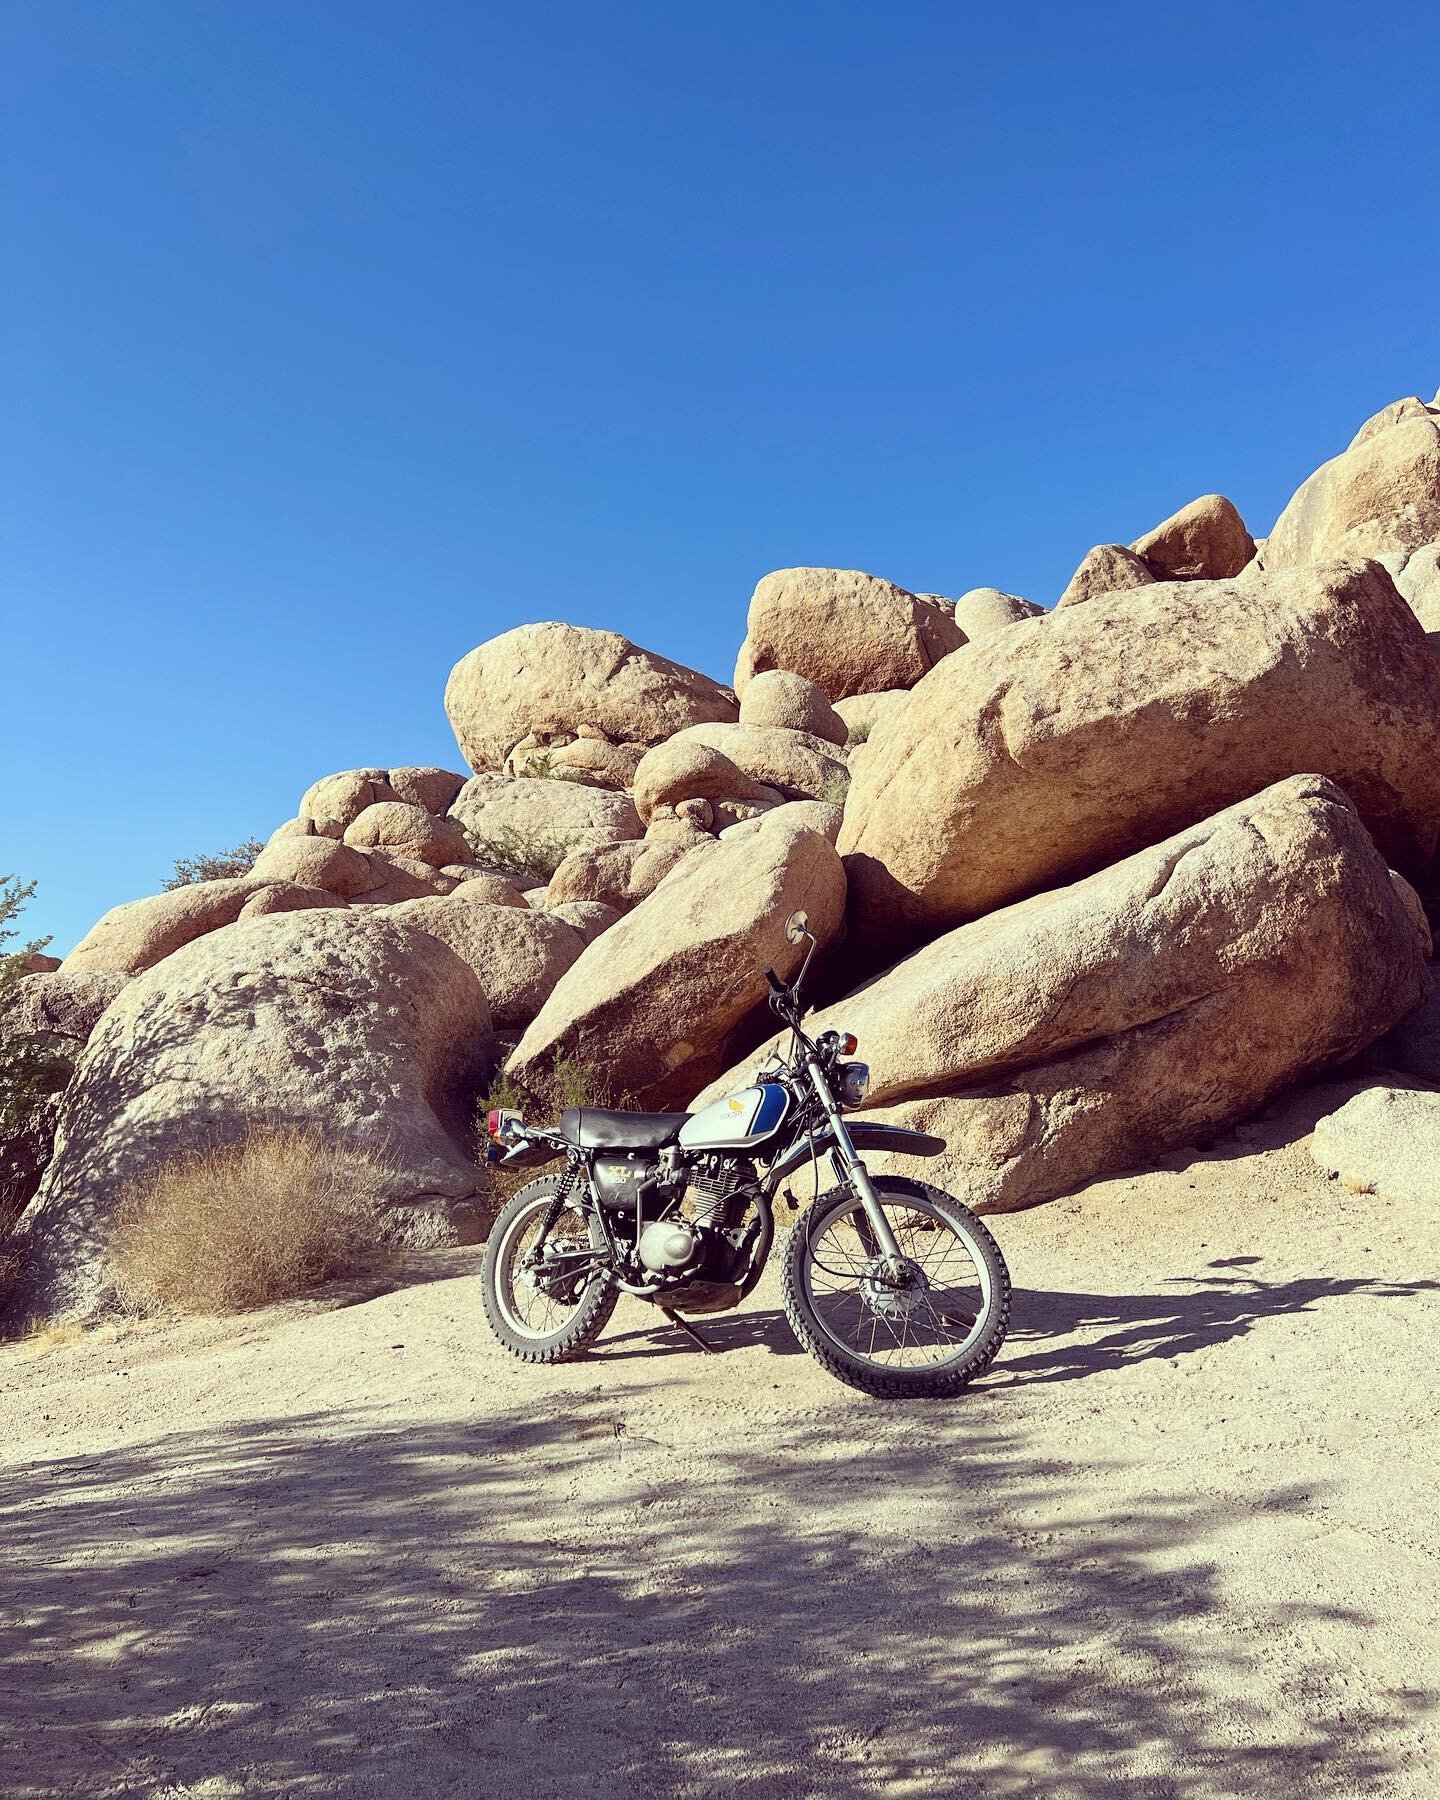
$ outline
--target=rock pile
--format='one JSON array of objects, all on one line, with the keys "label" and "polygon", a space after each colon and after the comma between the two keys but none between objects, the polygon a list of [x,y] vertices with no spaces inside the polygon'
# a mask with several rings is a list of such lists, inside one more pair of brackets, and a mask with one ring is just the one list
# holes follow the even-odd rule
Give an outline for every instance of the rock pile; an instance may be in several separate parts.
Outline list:
[{"label": "rock pile", "polygon": [[1321,1123],[1315,1154],[1352,1186],[1431,1180],[1428,1149],[1390,1177],[1372,1168],[1403,1121],[1428,1146],[1440,1098],[1428,921],[1440,831],[1440,660],[1440,405],[1409,398],[1384,409],[1302,486],[1258,545],[1228,498],[1202,495],[1133,542],[1090,549],[1052,611],[990,586],[947,600],[853,570],[784,569],[755,587],[731,689],[612,633],[556,623],[521,624],[471,651],[451,673],[445,703],[468,773],[418,766],[345,770],[316,780],[246,874],[133,900],[106,913],[63,962],[28,974],[2,1026],[58,1044],[75,1065],[18,1231],[24,1274],[11,1313],[81,1316],[107,1304],[106,1244],[117,1193],[170,1158],[268,1124],[314,1124],[392,1171],[379,1201],[396,1238],[448,1242],[474,1228],[473,1100],[500,1069],[537,1092],[580,1069],[596,1099],[682,1107],[745,1075],[767,1036],[761,964],[793,965],[783,919],[803,905],[820,941],[832,1017],[861,1035],[879,1113],[947,1136],[941,1180],[982,1209],[1028,1205],[1230,1126],[1297,1080],[1369,1049],[1402,1083]]}]

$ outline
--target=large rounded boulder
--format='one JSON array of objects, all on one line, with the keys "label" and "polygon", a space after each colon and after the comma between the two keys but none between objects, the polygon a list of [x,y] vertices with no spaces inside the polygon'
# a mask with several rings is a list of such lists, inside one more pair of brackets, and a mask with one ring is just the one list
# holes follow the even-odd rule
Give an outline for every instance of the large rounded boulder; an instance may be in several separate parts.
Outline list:
[{"label": "large rounded boulder", "polygon": [[9,1118],[0,1108],[0,1212],[12,1217],[34,1197],[52,1152],[64,1090],[76,1061],[102,1014],[130,979],[126,974],[99,971],[71,974],[52,968],[33,973],[16,983],[0,1010],[0,1062],[4,1061],[7,1042],[24,1041],[45,1060],[34,1072],[38,1079],[32,1105],[20,1108]]},{"label": "large rounded boulder", "polygon": [[1433,649],[1440,648],[1440,543],[1431,543],[1409,552],[1399,552],[1385,559],[1397,589],[1410,606],[1425,631]]},{"label": "large rounded boulder", "polygon": [[647,822],[687,802],[702,801],[735,804],[761,810],[779,803],[782,797],[778,790],[748,773],[719,747],[686,734],[681,734],[647,753],[636,772],[633,798],[639,817]]},{"label": "large rounded boulder", "polygon": [[409,928],[424,931],[449,947],[470,967],[485,996],[494,1026],[501,1032],[518,1032],[536,1016],[554,987],[586,947],[584,934],[562,918],[523,907],[478,903],[456,897],[419,899],[385,909],[384,915]]},{"label": "large rounded boulder", "polygon": [[1440,736],[1440,668],[1414,615],[1379,565],[1339,563],[1222,583],[1165,583],[1090,601],[1053,615],[1042,631],[1002,631],[946,661],[881,721],[855,766],[839,843],[850,878],[852,921],[872,954],[901,946],[1010,901],[1082,876],[1293,773],[1330,775],[1350,795],[1384,854],[1401,869],[1415,870],[1433,851],[1440,820],[1440,764],[1427,748]]},{"label": "large rounded boulder", "polygon": [[[945,1157],[913,1168],[982,1208],[1025,1206],[1209,1135],[1256,1110],[1292,1081],[1354,1055],[1418,1006],[1430,990],[1429,938],[1414,895],[1385,865],[1347,796],[1323,778],[1299,775],[1075,884],[1018,902],[944,934],[812,1019],[809,1030],[838,1025],[855,1033],[873,1079],[867,1106],[950,1140]],[[741,1081],[766,1044],[700,1096],[700,1103]]]},{"label": "large rounded boulder", "polygon": [[672,839],[636,840],[575,850],[561,863],[548,885],[546,909],[572,902],[596,901],[623,913],[648,896],[694,847],[696,839],[677,837]]},{"label": "large rounded boulder", "polygon": [[574,848],[642,837],[644,826],[629,795],[570,781],[545,778],[506,778],[481,774],[466,783],[452,806],[449,817],[463,829],[476,861],[545,881]]},{"label": "large rounded boulder", "polygon": [[639,647],[618,633],[548,622],[517,627],[472,650],[453,669],[445,693],[446,710],[464,756],[476,772],[501,770],[518,745],[568,744],[588,728],[614,744],[655,744],[689,725],[714,720],[734,720],[738,711],[734,695],[710,678]]},{"label": "large rounded boulder", "polygon": [[1310,1154],[1319,1165],[1352,1192],[1377,1194],[1386,1202],[1412,1202],[1430,1209],[1436,1198],[1436,1170],[1440,1163],[1440,1092],[1377,1084],[1356,1094],[1335,1111],[1318,1119],[1309,1143]]},{"label": "large rounded boulder", "polygon": [[[238,919],[245,905],[272,883],[293,880],[279,872],[264,874],[191,883],[160,894],[126,902],[107,911],[66,956],[63,966],[68,976],[94,972],[138,973],[161,961],[186,944]],[[296,839],[293,843],[317,846],[317,860],[338,847],[323,839]],[[284,857],[287,870],[293,859]],[[308,876],[292,879],[309,882]]]},{"label": "large rounded boulder", "polygon": [[11,1305],[14,1316],[82,1316],[104,1306],[110,1293],[105,1258],[117,1204],[126,1188],[186,1154],[240,1141],[256,1125],[310,1127],[330,1143],[372,1156],[385,1170],[376,1190],[397,1238],[451,1242],[469,1223],[465,1204],[480,1192],[483,1177],[468,1150],[468,1100],[496,1051],[489,1010],[472,968],[432,936],[391,919],[330,910],[251,920],[189,944],[123,987],[101,1015],[64,1097],[55,1150],[40,1189],[16,1227],[22,1274]]},{"label": "large rounded boulder", "polygon": [[774,727],[803,732],[833,745],[844,746],[847,735],[845,721],[831,705],[823,689],[804,677],[785,670],[775,669],[756,675],[747,683],[740,709],[740,725],[745,726]]},{"label": "large rounded boulder", "polygon": [[1347,450],[1312,474],[1287,504],[1264,546],[1261,561],[1270,572],[1338,557],[1381,557],[1396,551],[1411,550],[1440,538],[1440,409],[1411,398],[1388,407],[1365,425]]},{"label": "large rounded boulder", "polygon": [[992,587],[980,587],[966,591],[954,602],[954,620],[968,642],[973,642],[1007,626],[1044,615],[1044,609],[1034,602]]},{"label": "large rounded boulder", "polygon": [[437,868],[450,863],[463,863],[469,854],[469,843],[461,826],[449,818],[439,817],[420,805],[396,801],[375,803],[364,809],[345,830],[344,844],[361,849],[378,849],[398,858]]},{"label": "large rounded boulder", "polygon": [[778,800],[841,798],[849,779],[848,767],[835,743],[804,732],[773,725],[741,724],[694,726],[650,752],[640,765],[635,778],[635,802],[641,817],[648,820],[657,807],[692,797],[720,798],[768,806]]},{"label": "large rounded boulder", "polygon": [[1135,551],[1119,544],[1102,544],[1088,551],[1056,602],[1056,610],[1072,607],[1097,597],[1152,584],[1156,578],[1148,563]]},{"label": "large rounded boulder", "polygon": [[328,837],[315,835],[306,837],[285,837],[272,840],[256,859],[254,877],[323,889],[341,898],[357,897],[373,888],[380,878],[371,859],[363,850]]},{"label": "large rounded boulder", "polygon": [[522,1086],[545,1087],[561,1064],[587,1069],[599,1095],[658,1107],[683,1104],[755,1030],[764,1013],[767,990],[761,968],[768,963],[787,976],[797,968],[802,951],[785,938],[784,922],[793,908],[804,908],[820,946],[839,931],[844,913],[844,874],[829,839],[803,826],[765,820],[758,831],[738,842],[697,845],[652,894],[607,930],[562,978],[507,1065]]},{"label": "large rounded boulder", "polygon": [[931,600],[861,571],[795,567],[773,573],[760,580],[750,600],[746,634],[735,669],[735,691],[743,698],[751,678],[772,668],[791,671],[818,685],[832,702],[850,695],[912,686],[935,664],[966,641],[948,610]]},{"label": "large rounded boulder", "polygon": [[434,766],[404,766],[391,769],[388,773],[389,785],[399,801],[424,808],[431,813],[444,814],[465,782],[465,776]]},{"label": "large rounded boulder", "polygon": [[306,790],[298,809],[300,818],[337,823],[343,829],[368,806],[385,801],[393,801],[399,797],[390,784],[387,772],[376,767],[339,772],[319,779]]},{"label": "large rounded boulder", "polygon": [[58,970],[33,974],[16,984],[3,1015],[3,1030],[33,1039],[52,1052],[70,1059],[79,1054],[104,1012],[130,980],[124,973],[96,971],[82,974]]},{"label": "large rounded boulder", "polygon": [[511,759],[511,772],[517,775],[536,772],[619,792],[628,790],[633,784],[636,769],[649,746],[635,743],[614,743],[602,738],[583,736],[555,749],[538,749],[514,752]]},{"label": "large rounded boulder", "polygon": [[861,694],[844,698],[836,703],[836,711],[847,725],[847,746],[851,752],[867,743],[882,716],[893,710],[907,698],[908,689],[895,689],[874,693]]},{"label": "large rounded boulder", "polygon": [[1239,574],[1254,558],[1256,547],[1235,505],[1223,495],[1209,494],[1194,500],[1155,527],[1131,546],[1158,579],[1227,579]]}]

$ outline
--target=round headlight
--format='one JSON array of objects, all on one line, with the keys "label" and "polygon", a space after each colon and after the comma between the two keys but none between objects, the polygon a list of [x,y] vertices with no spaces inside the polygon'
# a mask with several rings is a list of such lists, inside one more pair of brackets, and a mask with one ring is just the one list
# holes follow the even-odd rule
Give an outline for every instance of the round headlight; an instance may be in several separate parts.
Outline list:
[{"label": "round headlight", "polygon": [[846,1105],[858,1106],[867,1095],[870,1087],[870,1069],[867,1064],[856,1062],[841,1065],[838,1072],[841,1099]]}]

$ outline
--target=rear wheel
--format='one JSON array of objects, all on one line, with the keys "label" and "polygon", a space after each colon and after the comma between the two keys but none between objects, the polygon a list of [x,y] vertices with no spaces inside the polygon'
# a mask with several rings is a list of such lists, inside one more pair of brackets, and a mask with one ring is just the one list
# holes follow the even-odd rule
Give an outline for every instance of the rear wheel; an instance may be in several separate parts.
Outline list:
[{"label": "rear wheel", "polygon": [[861,1201],[846,1188],[820,1196],[792,1228],[784,1259],[782,1286],[786,1314],[800,1344],[839,1380],[881,1398],[933,1397],[957,1393],[988,1368],[1006,1336],[1010,1309],[1010,1282],[1000,1250],[984,1225],[959,1202],[932,1186],[902,1177],[879,1177],[874,1183],[903,1260],[899,1273],[887,1266]]},{"label": "rear wheel", "polygon": [[540,1243],[542,1230],[566,1178],[552,1174],[529,1184],[517,1192],[500,1214],[487,1242],[482,1274],[483,1306],[491,1330],[505,1349],[526,1362],[548,1364],[576,1358],[598,1338],[614,1311],[618,1294],[607,1273],[595,1263],[606,1247],[602,1229],[571,1199],[566,1200]]}]

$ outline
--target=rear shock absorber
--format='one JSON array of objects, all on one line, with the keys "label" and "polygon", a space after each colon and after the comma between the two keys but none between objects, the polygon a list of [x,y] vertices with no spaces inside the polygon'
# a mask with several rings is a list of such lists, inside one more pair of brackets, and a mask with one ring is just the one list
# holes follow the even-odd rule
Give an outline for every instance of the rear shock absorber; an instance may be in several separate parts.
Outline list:
[{"label": "rear shock absorber", "polygon": [[561,1178],[556,1193],[547,1210],[535,1242],[536,1248],[543,1245],[568,1204],[578,1184],[578,1171],[572,1164]]}]

